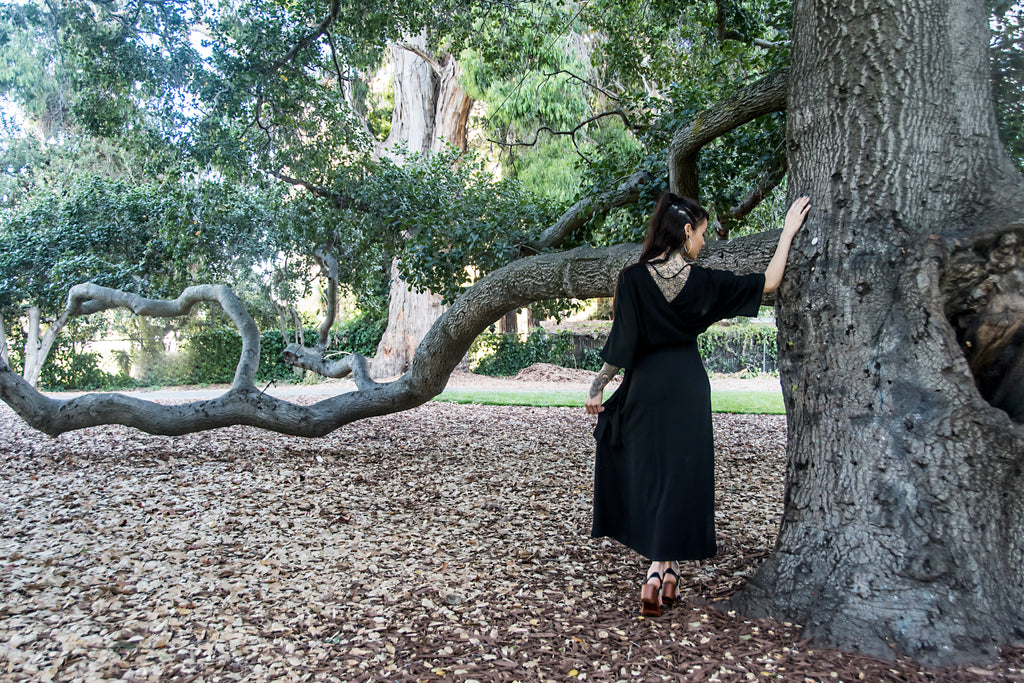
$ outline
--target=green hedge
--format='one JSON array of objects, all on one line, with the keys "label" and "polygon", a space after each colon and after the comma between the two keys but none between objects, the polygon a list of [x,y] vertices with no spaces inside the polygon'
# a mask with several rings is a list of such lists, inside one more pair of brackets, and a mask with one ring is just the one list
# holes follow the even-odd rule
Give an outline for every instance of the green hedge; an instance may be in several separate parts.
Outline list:
[{"label": "green hedge", "polygon": [[[569,332],[550,334],[538,329],[522,340],[519,336],[496,333],[484,333],[477,338],[469,352],[471,370],[477,373],[488,375],[513,375],[535,363],[550,363],[562,366],[598,371],[603,363],[599,355],[599,348],[588,348],[584,345],[575,343],[573,334]],[[773,372],[777,370],[777,331],[775,325],[752,323],[713,326],[698,338],[699,349],[707,370],[711,372],[731,373],[747,371],[758,372]]]},{"label": "green hedge", "polygon": [[515,375],[519,371],[536,363],[550,363],[567,367],[577,367],[574,351],[573,335],[569,332],[549,334],[540,329],[532,331],[524,340],[514,334],[492,333],[482,333],[474,342],[469,352],[471,370],[480,374],[495,376]]},{"label": "green hedge", "polygon": [[83,391],[133,388],[137,385],[133,378],[125,374],[113,374],[103,371],[99,366],[101,354],[77,351],[73,342],[58,339],[54,344],[47,359],[40,372],[39,385],[51,391],[79,390]]},{"label": "green hedge", "polygon": [[[241,350],[241,340],[237,331],[233,329],[207,331],[189,335],[185,348],[192,360],[193,367],[190,373],[181,383],[228,383],[232,381]],[[328,354],[359,353],[365,356],[373,356],[384,331],[384,325],[365,316],[360,316],[349,321],[332,332]],[[258,383],[294,377],[293,367],[283,363],[282,354],[286,346],[280,331],[262,332],[260,363],[256,377]],[[303,333],[308,345],[317,339],[317,329],[308,328]]]},{"label": "green hedge", "polygon": [[745,322],[731,325],[714,325],[698,338],[699,349],[708,372],[732,373],[746,371],[767,372],[777,371],[777,328],[771,324]]}]

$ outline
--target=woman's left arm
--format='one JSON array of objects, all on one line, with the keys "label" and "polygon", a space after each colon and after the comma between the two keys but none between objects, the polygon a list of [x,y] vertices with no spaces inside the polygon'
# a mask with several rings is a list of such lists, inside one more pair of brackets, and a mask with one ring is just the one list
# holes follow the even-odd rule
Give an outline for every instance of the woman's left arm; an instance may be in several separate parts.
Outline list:
[{"label": "woman's left arm", "polygon": [[597,414],[604,411],[602,403],[604,388],[619,371],[620,367],[605,363],[594,380],[585,401],[585,406],[587,414]]},{"label": "woman's left arm", "polygon": [[789,209],[785,219],[783,231],[774,255],[765,271],[765,279],[764,292],[768,293],[777,290],[781,283],[793,237],[802,225],[810,208],[810,199],[805,196],[795,200]]}]

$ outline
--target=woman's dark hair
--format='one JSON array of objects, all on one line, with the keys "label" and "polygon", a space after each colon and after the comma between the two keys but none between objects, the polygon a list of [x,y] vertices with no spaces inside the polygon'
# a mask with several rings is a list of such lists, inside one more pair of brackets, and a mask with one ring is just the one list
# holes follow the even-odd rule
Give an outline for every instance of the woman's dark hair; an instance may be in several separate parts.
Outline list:
[{"label": "woman's dark hair", "polygon": [[685,225],[690,224],[695,231],[699,224],[708,219],[708,213],[693,199],[678,196],[666,191],[659,199],[655,209],[650,217],[647,232],[639,262],[661,263],[668,259],[662,255],[683,247],[686,238]]}]

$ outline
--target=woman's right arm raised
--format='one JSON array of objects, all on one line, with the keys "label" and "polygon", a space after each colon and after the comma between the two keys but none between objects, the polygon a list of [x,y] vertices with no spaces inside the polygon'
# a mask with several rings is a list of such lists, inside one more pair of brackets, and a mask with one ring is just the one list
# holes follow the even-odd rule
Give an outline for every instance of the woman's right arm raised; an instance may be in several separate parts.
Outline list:
[{"label": "woman's right arm raised", "polygon": [[783,231],[774,255],[765,271],[765,279],[764,292],[768,293],[777,290],[781,283],[793,237],[802,225],[810,208],[810,199],[805,196],[795,200],[788,210],[785,220]]}]

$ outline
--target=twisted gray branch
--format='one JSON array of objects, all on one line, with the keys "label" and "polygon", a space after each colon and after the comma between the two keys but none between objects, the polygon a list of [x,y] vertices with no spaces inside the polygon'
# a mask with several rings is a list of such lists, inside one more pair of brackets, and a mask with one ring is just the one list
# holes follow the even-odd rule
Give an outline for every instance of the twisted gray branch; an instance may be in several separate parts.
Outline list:
[{"label": "twisted gray branch", "polygon": [[[355,353],[335,363],[326,362],[312,349],[289,345],[289,358],[303,367],[315,366],[334,377],[352,372],[359,390],[334,396],[309,406],[299,406],[259,392],[251,382],[259,357],[259,338],[255,323],[226,285],[208,285],[188,288],[174,301],[157,301],[89,284],[73,287],[68,306],[75,316],[121,306],[143,315],[165,317],[185,314],[199,301],[217,301],[232,317],[243,336],[243,351],[231,390],[218,398],[179,405],[163,405],[118,394],[90,394],[65,400],[48,398],[34,389],[4,363],[0,363],[0,399],[9,404],[31,427],[55,436],[68,431],[105,424],[123,424],[152,434],[177,435],[233,425],[250,425],[286,434],[310,437],[322,436],[354,420],[411,409],[438,395],[475,338],[507,310],[542,300],[567,297],[581,299],[613,295],[618,270],[639,258],[639,245],[625,244],[601,248],[586,247],[520,259],[483,277],[439,318],[419,346],[408,371],[393,383],[377,383],[370,380],[365,358]],[[747,272],[765,267],[777,239],[777,231],[709,245],[704,250],[701,261],[710,266]]]}]

